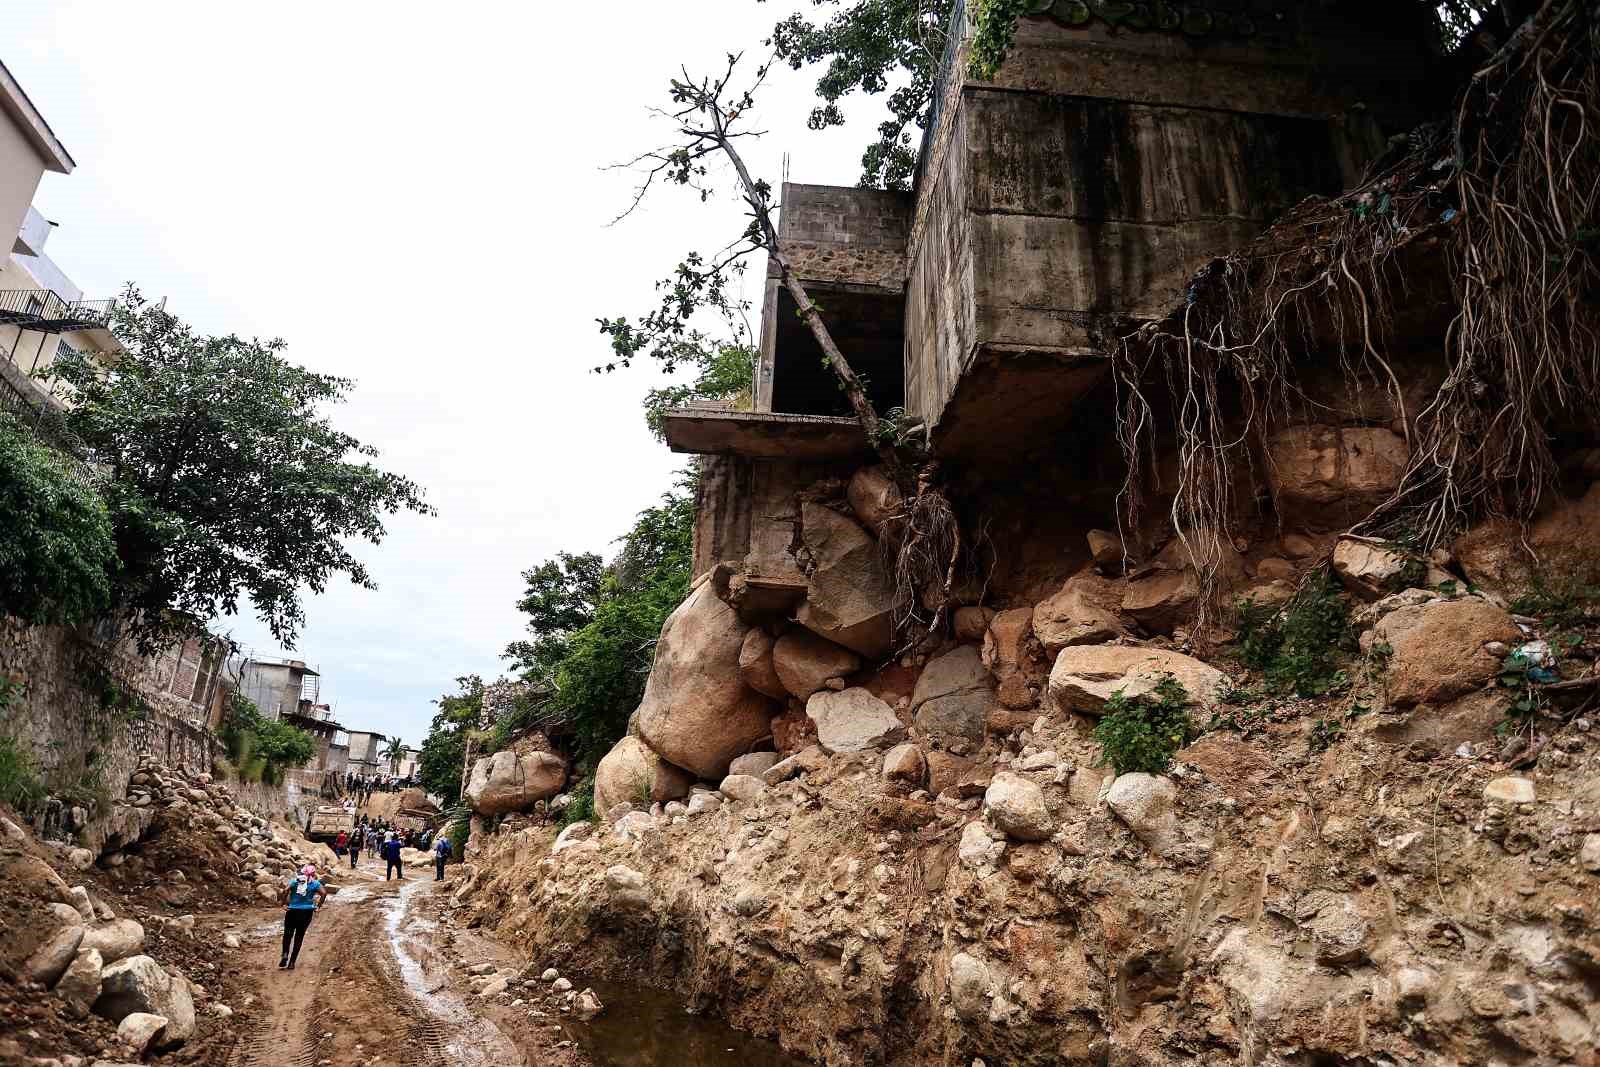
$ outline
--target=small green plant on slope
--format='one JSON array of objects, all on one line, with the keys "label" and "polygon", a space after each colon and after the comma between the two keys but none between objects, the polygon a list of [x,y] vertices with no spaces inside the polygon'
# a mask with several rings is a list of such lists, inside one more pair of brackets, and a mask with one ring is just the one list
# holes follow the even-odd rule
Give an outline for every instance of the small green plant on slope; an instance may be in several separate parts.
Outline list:
[{"label": "small green plant on slope", "polygon": [[1600,587],[1577,573],[1556,574],[1540,572],[1534,574],[1530,588],[1510,605],[1514,613],[1536,617],[1551,625],[1569,628],[1578,627],[1600,616]]},{"label": "small green plant on slope", "polygon": [[1292,693],[1301,697],[1320,697],[1340,687],[1347,681],[1339,663],[1358,649],[1339,581],[1326,569],[1310,577],[1293,599],[1280,611],[1243,601],[1238,605],[1240,657],[1246,666],[1262,672],[1268,690],[1274,694]]},{"label": "small green plant on slope", "polygon": [[1132,697],[1119,688],[1107,701],[1104,713],[1091,735],[1102,746],[1103,762],[1108,762],[1118,774],[1133,772],[1162,773],[1169,767],[1175,754],[1195,734],[1187,709],[1189,694],[1176,678],[1167,673],[1146,695]]},{"label": "small green plant on slope", "polygon": [[222,726],[221,737],[241,781],[260,781],[270,785],[280,783],[284,770],[303,766],[316,752],[316,742],[312,735],[279,720],[266,719],[252,702],[236,693]]}]

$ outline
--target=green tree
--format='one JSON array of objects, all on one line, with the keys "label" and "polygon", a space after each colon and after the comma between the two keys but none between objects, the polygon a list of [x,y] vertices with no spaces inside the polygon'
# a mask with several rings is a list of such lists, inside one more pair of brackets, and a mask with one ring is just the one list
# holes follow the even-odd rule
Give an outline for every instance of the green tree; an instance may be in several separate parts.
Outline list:
[{"label": "green tree", "polygon": [[406,752],[405,744],[400,737],[391,738],[380,754],[389,761],[390,769],[392,774],[398,774],[400,764],[404,759]]},{"label": "green tree", "polygon": [[750,345],[737,342],[709,344],[689,360],[698,372],[694,382],[649,389],[644,400],[647,426],[658,441],[664,441],[662,418],[670,410],[695,403],[718,402],[729,404],[734,410],[751,410],[757,352]]},{"label": "green tree", "polygon": [[382,516],[404,510],[433,514],[415,482],[372,465],[377,451],[333,427],[324,411],[346,399],[353,382],[309,371],[283,359],[284,342],[205,336],[128,287],[113,325],[127,350],[109,370],[85,353],[64,354],[52,368],[75,402],[66,420],[108,472],[105,489],[122,565],[115,589],[119,606],[148,650],[174,638],[200,620],[237,612],[242,598],[249,598],[276,638],[291,647],[303,620],[302,591],[322,592],[336,573],[372,589],[373,579],[349,546],[355,539],[378,543],[385,533]]},{"label": "green tree", "polygon": [[556,557],[524,572],[525,591],[516,608],[528,616],[527,628],[533,640],[519,640],[508,645],[504,657],[513,661],[513,667],[529,678],[547,678],[566,653],[569,636],[590,622],[602,595],[604,564],[599,554],[560,552]]},{"label": "green tree", "polygon": [[113,576],[117,570],[116,544],[107,508],[82,471],[69,468],[69,460],[35,439],[10,416],[0,414],[0,613],[31,623],[78,623],[101,614],[110,605]]},{"label": "green tree", "polygon": [[222,723],[221,737],[240,778],[247,781],[264,781],[270,784],[280,782],[283,770],[303,767],[317,751],[316,739],[308,732],[277,719],[266,719],[251,700],[235,693]]},{"label": "green tree", "polygon": [[813,7],[829,11],[828,17],[816,21],[797,11],[777,24],[769,41],[778,59],[796,70],[812,64],[824,66],[814,91],[821,102],[812,110],[807,123],[813,131],[842,126],[847,119],[841,102],[855,92],[865,96],[885,95],[889,116],[876,126],[877,137],[863,152],[860,185],[907,189],[915,167],[920,138],[944,46],[952,0],[813,0]]},{"label": "green tree", "polygon": [[467,738],[481,715],[483,683],[479,676],[469,675],[456,678],[459,693],[443,695],[434,703],[438,709],[420,749],[418,774],[424,789],[430,794],[441,798],[447,811],[459,802]]}]

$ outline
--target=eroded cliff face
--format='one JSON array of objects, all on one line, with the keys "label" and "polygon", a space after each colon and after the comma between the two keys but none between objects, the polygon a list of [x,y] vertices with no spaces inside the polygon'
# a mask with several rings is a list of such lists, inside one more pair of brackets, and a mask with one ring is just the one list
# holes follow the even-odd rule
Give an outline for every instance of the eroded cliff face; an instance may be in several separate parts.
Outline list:
[{"label": "eroded cliff face", "polygon": [[[1503,643],[1556,636],[1538,618],[1511,615],[1490,596],[1414,588],[1356,604],[1368,657],[1352,662],[1353,694],[1251,707],[1223,701],[1248,675],[1225,651],[1204,665],[1155,635],[1045,651],[1028,612],[965,616],[964,640],[928,652],[934,664],[987,647],[981,739],[933,730],[889,690],[935,674],[951,696],[949,664],[865,678],[897,713],[909,742],[883,736],[852,752],[828,735],[741,767],[716,790],[701,784],[684,800],[620,811],[562,833],[515,817],[473,845],[474,873],[455,896],[465,915],[526,953],[530,964],[660,983],[688,1001],[825,1064],[1354,1064],[1593,1063],[1600,1018],[1600,726],[1579,706],[1535,753],[1506,746],[1493,730],[1507,702],[1493,686]],[[1188,672],[1194,721],[1213,728],[1181,751],[1166,775],[1112,774],[1088,733],[1108,691],[1136,689],[1163,671]],[[1044,664],[1055,668],[1034,681],[1037,707],[1005,709],[996,692]],[[1444,687],[1413,683],[1449,675]]]}]

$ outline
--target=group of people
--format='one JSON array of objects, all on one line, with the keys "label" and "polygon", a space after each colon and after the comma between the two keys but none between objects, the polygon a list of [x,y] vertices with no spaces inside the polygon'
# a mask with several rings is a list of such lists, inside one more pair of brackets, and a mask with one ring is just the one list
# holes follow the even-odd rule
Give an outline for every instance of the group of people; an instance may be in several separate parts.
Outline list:
[{"label": "group of people", "polygon": [[433,852],[436,866],[436,881],[444,880],[444,869],[453,849],[447,837],[430,829],[394,828],[384,819],[369,820],[364,814],[352,830],[340,832],[333,844],[334,853],[342,858],[348,852],[351,869],[357,868],[361,851],[375,852],[386,861],[386,881],[397,877],[403,881],[402,848]]},{"label": "group of people", "polygon": [[393,792],[416,786],[416,780],[411,776],[368,774],[361,772],[347,772],[345,778],[345,789],[347,793],[357,797],[369,798],[374,792]]}]

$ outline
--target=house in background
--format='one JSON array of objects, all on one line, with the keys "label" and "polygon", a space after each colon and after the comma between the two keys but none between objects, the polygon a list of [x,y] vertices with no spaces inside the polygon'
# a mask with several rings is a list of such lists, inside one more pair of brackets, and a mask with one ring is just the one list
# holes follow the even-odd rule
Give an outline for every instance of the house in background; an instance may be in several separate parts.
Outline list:
[{"label": "house in background", "polygon": [[381,754],[388,737],[381,733],[362,731],[349,731],[347,770],[352,773],[370,776],[389,773],[389,762]]},{"label": "house in background", "polygon": [[311,707],[318,702],[320,690],[320,673],[301,660],[279,657],[265,657],[246,653],[234,666],[237,692],[254,704],[261,714],[270,719],[279,719],[298,714],[310,714]]},{"label": "house in background", "polygon": [[11,244],[0,264],[0,406],[22,416],[35,415],[52,403],[44,375],[63,347],[90,351],[109,362],[123,350],[109,328],[113,300],[86,300],[83,293],[45,253],[44,247],[55,226],[31,205],[44,173],[70,174],[76,164],[7,68],[0,63],[0,239]]}]

